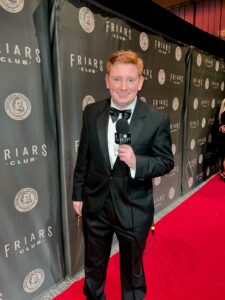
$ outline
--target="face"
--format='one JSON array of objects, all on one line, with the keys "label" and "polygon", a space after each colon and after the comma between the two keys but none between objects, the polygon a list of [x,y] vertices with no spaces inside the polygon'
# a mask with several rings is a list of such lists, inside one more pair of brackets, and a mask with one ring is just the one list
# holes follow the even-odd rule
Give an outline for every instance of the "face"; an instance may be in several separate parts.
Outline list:
[{"label": "face", "polygon": [[144,79],[143,76],[139,76],[138,71],[136,65],[132,64],[115,63],[112,67],[110,73],[106,75],[105,79],[106,83],[106,86],[110,93],[112,97],[115,104],[120,108],[126,107],[133,102],[138,92],[142,87]]}]

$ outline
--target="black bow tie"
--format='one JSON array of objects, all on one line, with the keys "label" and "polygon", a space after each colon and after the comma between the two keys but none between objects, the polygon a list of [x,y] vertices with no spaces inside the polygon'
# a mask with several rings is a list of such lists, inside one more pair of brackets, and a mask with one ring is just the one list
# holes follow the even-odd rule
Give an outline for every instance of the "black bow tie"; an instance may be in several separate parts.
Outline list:
[{"label": "black bow tie", "polygon": [[131,114],[131,109],[123,110],[119,110],[115,108],[111,107],[110,106],[110,110],[109,113],[112,119],[113,123],[118,119],[120,113],[122,114],[122,118],[125,118],[127,120],[130,118]]}]

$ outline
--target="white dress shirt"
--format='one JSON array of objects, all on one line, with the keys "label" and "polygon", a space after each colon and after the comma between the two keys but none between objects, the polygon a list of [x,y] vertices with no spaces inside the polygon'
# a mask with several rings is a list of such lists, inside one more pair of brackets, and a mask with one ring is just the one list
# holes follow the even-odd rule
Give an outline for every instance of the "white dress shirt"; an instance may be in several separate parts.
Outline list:
[{"label": "white dress shirt", "polygon": [[[109,115],[108,126],[108,147],[111,169],[113,169],[114,164],[117,158],[118,154],[119,145],[115,143],[116,123],[116,122],[112,123],[112,119]],[[134,101],[129,105],[128,106],[123,108],[124,109],[131,109],[131,115],[129,119],[127,120],[129,124],[130,123],[133,113],[137,100],[137,96]],[[130,168],[131,176],[133,179],[135,176],[136,169]],[[115,105],[112,98],[111,99],[111,107],[121,110],[122,109]],[[118,119],[122,118],[122,116],[120,113]]]}]

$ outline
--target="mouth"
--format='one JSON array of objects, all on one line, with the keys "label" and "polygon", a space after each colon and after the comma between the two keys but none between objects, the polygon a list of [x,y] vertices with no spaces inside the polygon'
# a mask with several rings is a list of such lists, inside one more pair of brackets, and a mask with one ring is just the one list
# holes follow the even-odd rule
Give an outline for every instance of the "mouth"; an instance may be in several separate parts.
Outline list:
[{"label": "mouth", "polygon": [[119,97],[124,98],[125,98],[129,96],[129,93],[123,93],[119,92],[118,95]]}]

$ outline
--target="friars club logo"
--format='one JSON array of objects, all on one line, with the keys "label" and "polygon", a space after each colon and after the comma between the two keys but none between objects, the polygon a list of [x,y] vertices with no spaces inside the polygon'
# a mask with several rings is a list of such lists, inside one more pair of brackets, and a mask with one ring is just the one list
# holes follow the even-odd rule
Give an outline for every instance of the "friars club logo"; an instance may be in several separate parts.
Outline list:
[{"label": "friars club logo", "polygon": [[82,102],[82,110],[84,110],[87,105],[95,102],[94,96],[93,98],[91,95],[86,95],[88,96],[85,96]]},{"label": "friars club logo", "polygon": [[155,177],[153,183],[154,181],[154,185],[157,186],[161,183],[161,176],[157,177]]},{"label": "friars club logo", "polygon": [[11,42],[1,41],[0,46],[0,63],[7,64],[11,64],[27,66],[32,64],[33,62],[38,64],[41,62],[40,49],[31,47],[32,46],[26,45],[21,45],[15,44]]},{"label": "friars club logo", "polygon": [[199,68],[202,64],[202,56],[199,52],[197,55],[196,62],[196,63]]},{"label": "friars club logo", "polygon": [[6,98],[5,103],[5,110],[9,117],[15,120],[22,120],[26,119],[29,115],[31,111],[31,104],[28,98],[24,95],[20,93],[13,93]]},{"label": "friars club logo", "polygon": [[153,99],[152,104],[152,106],[159,110],[162,110],[167,108],[169,103],[168,99]]},{"label": "friars club logo", "polygon": [[82,7],[79,11],[79,21],[81,26],[85,32],[90,33],[94,30],[95,26],[95,21],[94,16],[90,9],[86,7]]},{"label": "friars club logo", "polygon": [[123,26],[123,24],[119,24],[115,22],[113,22],[109,20],[107,20],[105,24],[105,29],[107,34],[111,34],[113,38],[123,41],[130,40],[132,39],[132,30],[127,27]]},{"label": "friars club logo", "polygon": [[37,191],[32,188],[24,188],[18,192],[15,197],[14,204],[16,209],[20,212],[27,212],[31,210],[35,207],[38,202],[38,195]]},{"label": "friars club logo", "polygon": [[2,159],[2,155],[7,166],[14,166],[28,164],[33,163],[39,159],[47,157],[47,146],[46,144],[36,145],[32,145],[26,146],[22,145],[17,147],[11,147],[2,149],[0,146],[0,160]]},{"label": "friars club logo", "polygon": [[41,269],[36,269],[32,271],[25,277],[23,284],[24,291],[28,293],[31,293],[39,289],[43,282],[44,282],[45,274],[43,270]]},{"label": "friars club logo", "polygon": [[182,57],[182,51],[181,47],[177,46],[175,50],[175,59],[178,61],[180,61]]},{"label": "friars club logo", "polygon": [[25,236],[10,241],[3,246],[4,248],[4,257],[7,259],[16,255],[18,256],[25,254],[42,245],[49,242],[49,241],[53,236],[53,229],[51,225],[50,225],[46,227],[48,228],[39,228],[34,231],[29,233]]},{"label": "friars club logo", "polygon": [[154,42],[154,46],[156,51],[161,54],[165,54],[164,55],[170,54],[171,50],[171,45],[168,43],[159,39],[156,39]]},{"label": "friars club logo", "polygon": [[17,13],[21,11],[23,9],[24,5],[24,0],[0,0],[0,7],[1,5],[3,9],[4,8],[7,11],[13,13]]},{"label": "friars club logo", "polygon": [[160,85],[164,85],[164,84],[166,80],[166,74],[164,69],[160,69],[158,73],[158,81]]},{"label": "friars club logo", "polygon": [[179,107],[179,101],[178,97],[174,97],[172,101],[172,107],[173,111],[177,111]]},{"label": "friars club logo", "polygon": [[102,59],[98,59],[93,57],[89,57],[78,54],[79,55],[75,55],[75,53],[71,53],[70,56],[70,66],[71,68],[76,67],[82,72],[94,74],[96,74],[98,71],[103,72],[103,61]]},{"label": "friars club logo", "polygon": [[175,194],[175,188],[173,187],[172,186],[169,190],[169,194],[168,195],[170,200],[172,200],[174,198]]},{"label": "friars club logo", "polygon": [[148,35],[144,32],[142,32],[139,37],[139,43],[142,50],[145,51],[148,49],[149,45],[149,40]]}]

